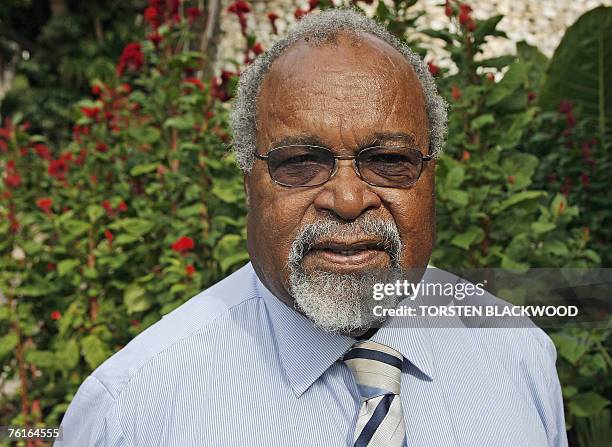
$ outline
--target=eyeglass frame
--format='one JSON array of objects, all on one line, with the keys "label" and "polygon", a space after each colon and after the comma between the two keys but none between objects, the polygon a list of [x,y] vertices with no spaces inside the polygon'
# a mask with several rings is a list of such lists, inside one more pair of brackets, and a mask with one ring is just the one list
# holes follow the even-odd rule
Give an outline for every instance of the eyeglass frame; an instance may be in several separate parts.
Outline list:
[{"label": "eyeglass frame", "polygon": [[[435,157],[431,154],[423,154],[419,149],[408,146],[371,146],[361,149],[356,155],[337,155],[330,149],[323,146],[308,144],[290,144],[271,148],[266,155],[259,154],[256,149],[254,153],[255,157],[266,162],[268,169],[268,173],[273,181],[281,186],[291,188],[300,188],[321,186],[331,180],[338,170],[338,165],[337,160],[352,160],[353,168],[358,177],[367,184],[371,186],[383,188],[405,189],[410,187],[417,183],[423,171],[424,162],[430,161]],[[331,174],[325,181],[314,185],[288,185],[275,180],[270,170],[269,158],[271,152],[288,147],[299,147],[305,146],[323,149],[331,153],[334,161]],[[373,184],[364,179],[357,164],[357,159],[363,152],[377,148],[402,149],[408,149],[419,154],[421,158],[421,163],[418,176],[413,182],[405,186],[381,186]]]}]

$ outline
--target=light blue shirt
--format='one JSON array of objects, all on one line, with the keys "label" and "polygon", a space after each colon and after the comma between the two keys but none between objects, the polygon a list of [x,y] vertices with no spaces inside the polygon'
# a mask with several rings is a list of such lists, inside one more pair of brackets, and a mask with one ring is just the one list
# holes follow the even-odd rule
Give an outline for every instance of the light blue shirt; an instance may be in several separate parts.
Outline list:
[{"label": "light blue shirt", "polygon": [[[82,383],[62,422],[64,441],[54,444],[59,447],[250,446],[351,446],[360,404],[356,383],[348,367],[339,358],[356,341],[352,338],[326,332],[273,296],[258,279],[250,263],[241,269],[185,303],[146,330],[100,366]],[[468,446],[525,447],[567,446],[561,392],[555,368],[556,350],[547,335],[539,329],[393,327],[393,317],[371,338],[400,352],[404,357],[400,392],[408,447]],[[428,269],[425,276],[446,273],[438,269]]]}]

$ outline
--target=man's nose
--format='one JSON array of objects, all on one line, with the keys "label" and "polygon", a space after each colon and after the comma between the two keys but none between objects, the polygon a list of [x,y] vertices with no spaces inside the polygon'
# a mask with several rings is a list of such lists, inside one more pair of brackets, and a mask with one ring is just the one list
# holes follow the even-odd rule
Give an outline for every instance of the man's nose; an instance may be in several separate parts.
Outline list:
[{"label": "man's nose", "polygon": [[371,186],[361,179],[358,175],[351,160],[338,160],[337,170],[334,176],[323,185],[323,188],[316,198],[314,204],[317,210],[332,212],[340,218],[349,221],[357,218],[366,211],[375,209],[381,206],[381,198],[373,191]]}]

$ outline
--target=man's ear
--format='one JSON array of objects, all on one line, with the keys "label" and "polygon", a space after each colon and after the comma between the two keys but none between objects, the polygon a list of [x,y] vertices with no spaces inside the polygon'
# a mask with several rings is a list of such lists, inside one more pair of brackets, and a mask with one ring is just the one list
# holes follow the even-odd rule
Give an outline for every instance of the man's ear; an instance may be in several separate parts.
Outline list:
[{"label": "man's ear", "polygon": [[249,205],[250,203],[249,198],[250,194],[249,185],[249,176],[247,172],[243,173],[243,184],[246,200],[247,211],[249,209]]}]

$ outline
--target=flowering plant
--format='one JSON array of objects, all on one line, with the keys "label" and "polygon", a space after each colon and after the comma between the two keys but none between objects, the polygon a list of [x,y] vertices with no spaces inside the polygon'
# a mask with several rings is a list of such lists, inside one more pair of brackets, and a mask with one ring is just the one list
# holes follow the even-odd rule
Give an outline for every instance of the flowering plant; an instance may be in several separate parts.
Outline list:
[{"label": "flowering plant", "polygon": [[114,82],[92,81],[91,97],[79,102],[71,140],[56,148],[42,136],[30,134],[29,125],[18,116],[6,120],[0,129],[0,358],[4,367],[0,388],[5,377],[17,377],[19,393],[2,398],[2,425],[17,424],[57,425],[71,398],[86,375],[139,332],[246,260],[243,194],[240,175],[228,153],[227,108],[224,102],[232,97],[235,74],[225,71],[220,78],[209,80],[198,77],[207,62],[189,47],[193,27],[204,18],[200,9],[178,7],[179,2],[151,1],[145,13],[147,36],[141,41],[127,44],[119,59]]}]

